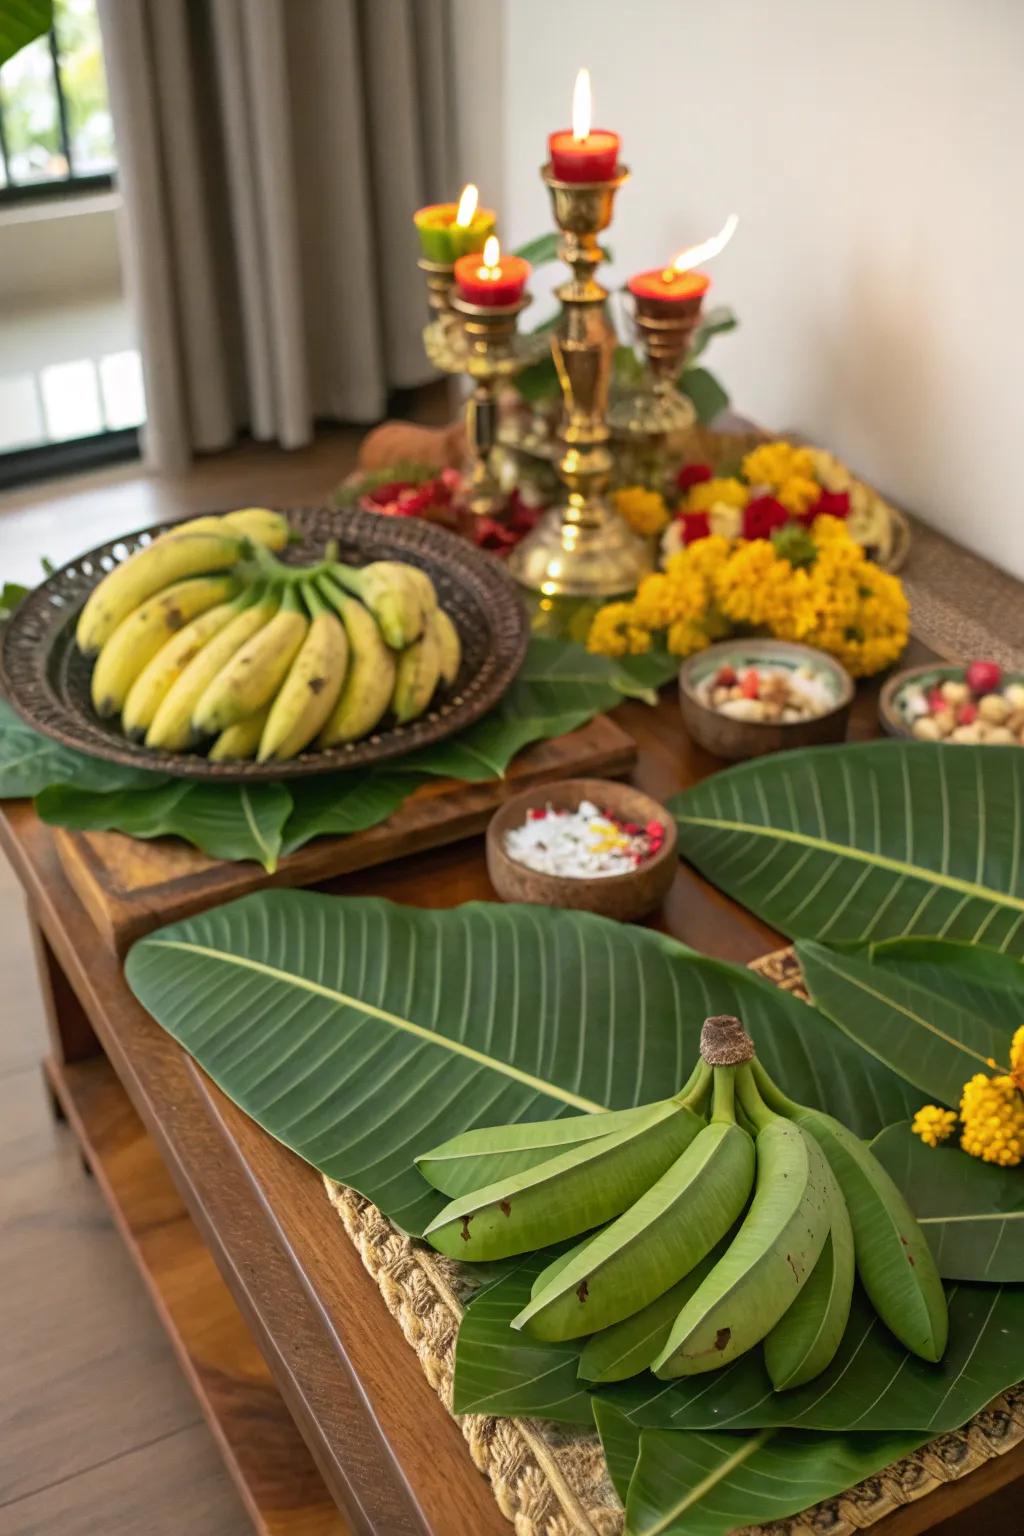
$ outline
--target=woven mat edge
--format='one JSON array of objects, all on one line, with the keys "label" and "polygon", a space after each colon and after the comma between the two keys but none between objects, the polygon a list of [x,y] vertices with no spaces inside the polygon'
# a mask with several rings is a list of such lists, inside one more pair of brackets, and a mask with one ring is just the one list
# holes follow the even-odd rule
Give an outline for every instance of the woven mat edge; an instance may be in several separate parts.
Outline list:
[{"label": "woven mat edge", "polygon": [[[611,1487],[597,1435],[582,1431],[554,1438],[542,1422],[455,1414],[476,1467],[489,1478],[497,1505],[519,1536],[622,1536],[623,1513]],[[389,1311],[399,1324],[431,1386],[451,1414],[455,1342],[463,1311],[459,1293],[459,1267],[401,1233],[370,1201],[325,1176],[326,1192],[364,1265],[376,1281]],[[852,1536],[902,1507],[967,1474],[1024,1441],[1024,1385],[1003,1394],[960,1429],[941,1436],[868,1480],[787,1520],[748,1530],[783,1536]],[[758,958],[750,966],[776,985],[802,995],[802,979],[795,953],[789,947]]]}]

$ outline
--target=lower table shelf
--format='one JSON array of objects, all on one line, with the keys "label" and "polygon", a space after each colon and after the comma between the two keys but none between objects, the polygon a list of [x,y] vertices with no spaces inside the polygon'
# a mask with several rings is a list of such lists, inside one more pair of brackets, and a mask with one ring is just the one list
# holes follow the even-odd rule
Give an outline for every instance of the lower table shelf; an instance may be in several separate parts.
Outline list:
[{"label": "lower table shelf", "polygon": [[111,1067],[103,1057],[68,1066],[50,1058],[43,1064],[47,1080],[77,1139],[152,1298],[183,1369],[194,1391],[259,1536],[350,1536],[350,1526],[329,1495],[245,1323],[142,1124]]}]

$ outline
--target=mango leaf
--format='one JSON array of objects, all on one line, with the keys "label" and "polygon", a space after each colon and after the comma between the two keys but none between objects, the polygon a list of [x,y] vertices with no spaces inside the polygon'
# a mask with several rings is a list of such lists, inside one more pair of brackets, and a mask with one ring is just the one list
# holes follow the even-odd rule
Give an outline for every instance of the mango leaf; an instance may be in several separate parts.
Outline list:
[{"label": "mango leaf", "polygon": [[223,785],[189,781],[163,781],[155,787],[122,794],[58,785],[39,793],[35,805],[42,820],[65,827],[116,830],[144,840],[172,833],[182,836],[213,858],[257,861],[272,873],[282,850],[283,830],[294,804],[288,790],[281,784]]},{"label": "mango leaf", "polygon": [[639,1457],[641,1431],[631,1421],[602,1399],[595,1397],[593,1401],[594,1418],[599,1434],[609,1474],[621,1502],[625,1507],[629,1485]]},{"label": "mango leaf", "polygon": [[[611,1403],[640,1427],[685,1429],[755,1429],[786,1426],[821,1431],[922,1429],[934,1434],[956,1427],[1024,1375],[1024,1290],[1020,1286],[947,1285],[950,1308],[950,1341],[944,1361],[936,1367],[910,1355],[880,1322],[863,1293],[856,1291],[848,1327],[834,1364],[805,1387],[774,1393],[758,1348],[719,1371],[666,1384],[647,1372],[625,1382],[590,1388],[592,1397]],[[455,1391],[460,1401],[465,1378],[475,1412],[514,1416],[537,1414],[543,1397],[546,1416],[578,1423],[586,1384],[579,1380],[575,1397],[566,1392],[570,1369],[566,1351],[578,1356],[585,1341],[555,1345],[534,1341],[522,1351],[522,1334],[509,1328],[522,1292],[506,1276],[492,1287],[485,1312],[469,1308],[461,1327],[456,1358]],[[548,1380],[559,1382],[557,1397],[548,1391]]]},{"label": "mango leaf", "polygon": [[702,424],[710,423],[721,412],[727,408],[731,398],[716,378],[706,369],[699,367],[686,367],[680,376],[677,387],[680,393],[689,398],[696,411],[698,421]]},{"label": "mango leaf", "polygon": [[407,772],[391,771],[383,769],[330,775],[292,782],[289,792],[294,804],[284,825],[281,852],[287,855],[319,835],[347,835],[374,826],[387,819],[426,779]]},{"label": "mango leaf", "polygon": [[673,799],[682,851],[708,878],[771,925],[790,935],[832,943],[857,943],[922,933],[983,944],[1014,955],[1024,955],[1024,754],[914,742],[884,741],[782,754],[749,762],[717,775]]},{"label": "mango leaf", "polygon": [[796,947],[807,986],[817,1007],[857,1042],[928,1096],[950,1106],[958,1105],[965,1080],[1007,1057],[1012,1024],[1024,1014],[1024,966],[1016,993],[988,993],[976,984],[965,1001],[962,989],[952,986],[947,990],[918,979],[922,971],[907,972],[893,963],[874,964],[861,952],[837,951],[813,942],[799,942]]},{"label": "mango leaf", "polygon": [[749,1526],[778,1521],[842,1492],[916,1449],[928,1436],[895,1433],[814,1435],[790,1431],[766,1431],[745,1435],[644,1430],[640,1436],[638,1460],[627,1492],[625,1536],[724,1536]]},{"label": "mango leaf", "polygon": [[53,23],[53,0],[10,0],[0,7],[0,66],[24,47],[49,31]]},{"label": "mango leaf", "polygon": [[[456,1361],[452,1408],[455,1413],[489,1412],[501,1415],[501,1378],[506,1375],[516,1404],[508,1412],[589,1426],[593,1422],[590,1398],[577,1381],[578,1345],[543,1343],[507,1327],[511,1316],[528,1302],[533,1281],[552,1256],[550,1250],[524,1255],[504,1278],[481,1291],[471,1302],[462,1321],[456,1345]],[[497,1351],[488,1348],[489,1340],[497,1338]],[[499,1405],[480,1409],[479,1402]],[[524,1382],[530,1383],[527,1393],[521,1388]]]},{"label": "mango leaf", "polygon": [[688,355],[688,362],[692,365],[703,354],[710,342],[716,335],[728,333],[738,327],[739,323],[736,313],[726,306],[718,306],[703,313],[694,335],[694,339]]},{"label": "mango leaf", "polygon": [[5,701],[0,700],[0,798],[31,796],[53,784],[74,785],[83,789],[119,791],[142,787],[150,789],[168,782],[161,775],[92,758],[65,747],[29,727]]},{"label": "mango leaf", "polygon": [[1024,1282],[1024,1182],[1019,1169],[998,1167],[968,1156],[953,1145],[931,1149],[913,1134],[907,1122],[888,1127],[872,1142],[871,1149],[908,1199],[933,1251],[941,1273],[945,1278],[982,1282]]},{"label": "mango leaf", "polygon": [[0,590],[0,621],[6,620],[28,594],[31,589],[18,583],[4,582]]},{"label": "mango leaf", "polygon": [[516,256],[535,266],[542,265],[558,259],[558,253],[562,235],[555,231],[549,231],[517,247],[514,252]]},{"label": "mango leaf", "polygon": [[770,1073],[801,1101],[829,1108],[865,1137],[912,1113],[912,1091],[806,1004],[745,970],[702,958],[664,935],[584,914],[475,902],[447,912],[404,908],[385,901],[267,890],[161,930],[139,942],[129,955],[125,973],[139,1000],[249,1115],[315,1167],[363,1192],[410,1232],[421,1230],[443,1203],[413,1167],[414,1155],[470,1127],[649,1102],[686,1080],[696,1054],[701,1023],[708,1014],[731,1012],[743,1016]]}]

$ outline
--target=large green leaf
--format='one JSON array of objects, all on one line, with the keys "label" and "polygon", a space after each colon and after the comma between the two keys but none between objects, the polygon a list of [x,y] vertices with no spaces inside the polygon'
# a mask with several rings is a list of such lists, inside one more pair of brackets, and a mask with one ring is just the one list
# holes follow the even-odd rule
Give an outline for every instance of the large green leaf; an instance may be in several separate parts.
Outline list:
[{"label": "large green leaf", "polygon": [[888,741],[788,753],[755,760],[714,776],[673,800],[682,851],[708,878],[767,922],[794,937],[857,943],[909,934],[926,934],[984,944],[1017,955],[1024,954],[1024,754],[978,747]]},{"label": "large green leaf", "polygon": [[[588,1425],[592,1423],[591,1400],[577,1380],[578,1348],[571,1344],[545,1344],[508,1328],[509,1307],[523,1308],[529,1299],[532,1283],[551,1258],[550,1251],[524,1255],[503,1279],[481,1291],[471,1302],[462,1323],[456,1345],[456,1364],[452,1406],[455,1413],[502,1412],[502,1376],[507,1378],[514,1403],[508,1413]],[[490,1339],[497,1338],[496,1348],[489,1347]],[[478,1407],[481,1402],[498,1406]]]},{"label": "large green leaf", "polygon": [[689,1076],[704,1016],[730,1011],[743,1017],[769,1070],[800,1101],[831,1109],[864,1136],[910,1115],[912,1091],[806,1004],[742,969],[697,956],[667,936],[579,913],[475,902],[450,911],[422,911],[381,901],[268,890],[174,925],[139,942],[128,956],[127,977],[143,1004],[255,1120],[322,1171],[362,1191],[408,1230],[420,1230],[442,1204],[413,1167],[413,1155],[473,1126],[536,1119],[600,1107],[623,1108],[660,1098]]},{"label": "large green leaf", "polygon": [[1024,1180],[1018,1168],[1001,1168],[968,1156],[954,1146],[930,1148],[914,1135],[906,1122],[886,1128],[872,1143],[872,1151],[902,1190],[927,1236],[942,1275],[948,1279],[988,1282],[1024,1282]]},{"label": "large green leaf", "polygon": [[627,1418],[601,1399],[595,1398],[593,1402],[594,1415],[610,1477],[623,1505],[626,1503],[629,1485],[639,1456],[641,1431]]},{"label": "large green leaf", "polygon": [[34,795],[53,784],[73,784],[83,789],[107,789],[118,792],[137,787],[151,788],[168,782],[161,775],[92,758],[64,747],[28,726],[5,701],[0,700],[0,799]]},{"label": "large green leaf", "polygon": [[791,1431],[763,1431],[746,1435],[645,1430],[640,1435],[639,1454],[627,1493],[625,1536],[725,1536],[748,1526],[777,1521],[842,1492],[916,1449],[928,1436],[892,1433],[815,1435]]},{"label": "large green leaf", "polygon": [[364,773],[356,770],[349,773],[323,776],[291,783],[290,793],[295,802],[284,826],[282,853],[291,853],[315,837],[325,835],[347,835],[377,825],[385,819],[425,781],[427,777],[381,767]]},{"label": "large green leaf", "polygon": [[727,408],[730,402],[730,397],[717,378],[703,367],[687,367],[681,374],[677,385],[679,392],[689,398],[697,414],[698,421],[703,424],[710,423],[719,413]]},{"label": "large green leaf", "polygon": [[5,0],[0,7],[0,65],[36,39],[49,31],[53,23],[53,0]]},{"label": "large green leaf", "polygon": [[44,821],[66,827],[117,830],[145,840],[172,833],[186,839],[211,857],[232,860],[254,860],[273,872],[281,852],[284,827],[292,810],[292,797],[284,785],[271,783],[223,785],[181,780],[161,782],[157,787],[118,794],[60,785],[43,791],[36,799],[36,809]]},{"label": "large green leaf", "polygon": [[[862,1292],[856,1292],[849,1325],[836,1358],[827,1370],[805,1386],[781,1393],[774,1392],[758,1348],[724,1369],[666,1384],[646,1372],[628,1381],[592,1388],[592,1396],[611,1403],[641,1427],[685,1429],[751,1429],[791,1427],[821,1431],[880,1431],[915,1429],[936,1433],[956,1427],[1024,1375],[1024,1287],[962,1284],[947,1287],[950,1304],[950,1341],[943,1363],[933,1366],[909,1354],[882,1325]],[[585,1384],[580,1380],[575,1397],[567,1392],[570,1344],[550,1345],[535,1341],[521,1353],[521,1335],[509,1327],[522,1292],[507,1276],[490,1288],[486,1311],[469,1310],[462,1323],[456,1361],[455,1392],[462,1401],[462,1378],[469,1380],[473,1411],[512,1416],[534,1414],[550,1374],[559,1382],[558,1399],[543,1410],[551,1417],[579,1421]],[[584,1340],[574,1341],[577,1359]]]},{"label": "large green leaf", "polygon": [[806,984],[817,1007],[867,1050],[928,1096],[951,1106],[958,1105],[964,1083],[976,1072],[989,1070],[992,1062],[1006,1061],[1013,1028],[1024,1015],[1024,966],[1006,956],[994,955],[993,960],[1017,967],[1017,988],[988,989],[975,973],[971,979],[958,978],[953,966],[899,963],[899,949],[877,950],[878,963],[866,952],[839,951],[808,941],[796,945]]}]

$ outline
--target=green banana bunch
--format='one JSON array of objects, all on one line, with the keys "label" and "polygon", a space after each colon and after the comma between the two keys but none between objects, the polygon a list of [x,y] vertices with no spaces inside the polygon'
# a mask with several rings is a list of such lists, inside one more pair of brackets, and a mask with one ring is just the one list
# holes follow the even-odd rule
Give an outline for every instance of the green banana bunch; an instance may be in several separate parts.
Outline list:
[{"label": "green banana bunch", "polygon": [[419,637],[398,655],[391,707],[398,724],[408,723],[418,718],[427,710],[439,683],[441,674],[441,651],[436,629],[431,615],[427,620]]},{"label": "green banana bunch", "polygon": [[586,1235],[541,1270],[513,1327],[553,1341],[590,1336],[580,1356],[579,1376],[586,1381],[618,1381],[648,1367],[664,1379],[711,1372],[763,1343],[765,1366],[776,1391],[790,1390],[819,1376],[836,1356],[849,1318],[855,1269],[881,1318],[905,1346],[929,1360],[939,1360],[946,1345],[946,1301],[930,1251],[903,1198],[862,1142],[831,1116],[793,1103],[770,1081],[738,1019],[726,1016],[705,1021],[695,1073],[673,1098],[638,1108],[470,1131],[424,1153],[416,1161],[421,1174],[451,1199],[423,1234],[439,1251],[462,1259],[491,1260]]},{"label": "green banana bunch", "polygon": [[302,597],[312,616],[308,631],[285,679],[271,706],[257,754],[260,763],[272,759],[286,761],[296,756],[315,738],[332,712],[341,690],[348,664],[348,643],[345,630],[337,614],[325,604],[312,583],[301,586]]},{"label": "green banana bunch", "polygon": [[164,646],[197,616],[226,603],[236,591],[236,584],[230,576],[205,576],[177,582],[144,602],[119,623],[102,645],[91,679],[91,695],[94,707],[101,716],[113,715],[121,710],[136,679]]},{"label": "green banana bunch", "polygon": [[107,574],[90,594],[79,616],[76,627],[76,639],[79,649],[88,656],[99,652],[124,620],[147,600],[171,585],[184,579],[230,569],[242,559],[248,543],[240,534],[222,530],[167,534],[138,551]]}]

